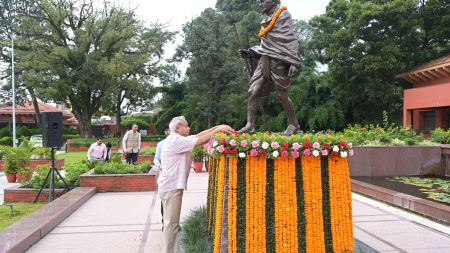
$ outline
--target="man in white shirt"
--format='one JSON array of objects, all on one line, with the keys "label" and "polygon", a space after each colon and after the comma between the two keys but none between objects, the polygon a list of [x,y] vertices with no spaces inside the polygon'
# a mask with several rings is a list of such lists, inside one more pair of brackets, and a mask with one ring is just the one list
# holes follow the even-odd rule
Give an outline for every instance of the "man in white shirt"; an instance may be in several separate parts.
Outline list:
[{"label": "man in white shirt", "polygon": [[92,162],[93,161],[99,161],[103,162],[106,158],[108,153],[105,144],[102,143],[102,138],[100,137],[98,137],[96,142],[92,144],[91,145],[87,153],[88,160]]},{"label": "man in white shirt", "polygon": [[179,223],[181,208],[183,192],[186,187],[191,165],[191,158],[190,154],[194,147],[205,144],[215,133],[220,132],[232,133],[233,129],[229,126],[225,125],[219,125],[204,131],[196,135],[189,135],[189,128],[188,123],[183,116],[179,116],[172,119],[169,125],[170,135],[165,139],[163,148],[161,154],[161,165],[162,169],[161,174],[158,179],[158,191],[163,204],[164,214],[163,247],[161,252],[166,253],[174,253],[178,251],[177,239],[179,228]]}]

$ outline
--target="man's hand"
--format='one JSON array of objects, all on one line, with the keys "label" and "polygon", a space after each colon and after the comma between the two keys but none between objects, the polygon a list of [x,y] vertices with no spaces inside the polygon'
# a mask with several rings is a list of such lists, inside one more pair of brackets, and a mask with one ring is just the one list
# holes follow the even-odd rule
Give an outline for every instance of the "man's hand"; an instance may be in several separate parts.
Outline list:
[{"label": "man's hand", "polygon": [[293,65],[291,65],[289,71],[288,76],[291,78],[300,74],[300,69]]},{"label": "man's hand", "polygon": [[220,131],[224,132],[229,134],[234,132],[234,129],[231,127],[227,125],[219,125],[218,127],[217,125],[217,130]]}]

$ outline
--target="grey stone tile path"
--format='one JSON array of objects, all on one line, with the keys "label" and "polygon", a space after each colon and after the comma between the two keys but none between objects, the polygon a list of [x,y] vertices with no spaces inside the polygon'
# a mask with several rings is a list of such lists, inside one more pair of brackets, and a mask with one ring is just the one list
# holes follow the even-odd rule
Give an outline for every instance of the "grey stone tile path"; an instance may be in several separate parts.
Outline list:
[{"label": "grey stone tile path", "polygon": [[[134,192],[132,193],[107,193],[97,194],[64,221],[42,240],[32,247],[28,252],[35,253],[105,252],[136,253],[159,252],[161,247],[161,227],[160,200],[155,192]],[[363,252],[450,252],[450,227],[433,222],[424,218],[367,198],[357,194],[353,194],[353,209],[354,233],[358,246],[362,246],[359,241],[363,243]],[[189,180],[188,188],[183,197],[182,219],[186,218],[194,208],[206,204],[207,184],[207,173],[196,174],[192,173]]]}]

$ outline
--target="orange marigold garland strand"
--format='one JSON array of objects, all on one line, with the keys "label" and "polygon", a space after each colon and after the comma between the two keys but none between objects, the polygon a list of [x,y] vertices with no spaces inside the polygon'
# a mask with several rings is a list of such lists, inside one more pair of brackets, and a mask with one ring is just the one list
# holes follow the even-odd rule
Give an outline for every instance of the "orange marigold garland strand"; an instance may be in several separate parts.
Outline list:
[{"label": "orange marigold garland strand", "polygon": [[225,169],[225,161],[226,157],[225,156],[221,156],[219,162],[219,164],[217,174],[217,196],[215,224],[214,241],[213,246],[214,244],[213,252],[216,253],[220,253],[222,225],[223,207],[224,201],[223,197],[224,193]]},{"label": "orange marigold garland strand", "polygon": [[287,7],[285,6],[281,6],[276,12],[272,18],[270,23],[269,24],[266,28],[262,27],[261,28],[260,33],[259,31],[258,37],[262,37],[270,31],[273,27],[281,14],[284,10],[287,10]]},{"label": "orange marigold garland strand", "polygon": [[350,181],[347,160],[343,158],[330,158],[329,162],[330,184],[331,215],[331,221],[333,237],[333,248],[334,252],[353,252],[353,231],[351,211],[351,204]]},{"label": "orange marigold garland strand", "polygon": [[229,161],[229,174],[228,197],[228,252],[233,253],[237,252],[237,239],[236,235],[237,219],[237,160],[235,157],[231,157]]},{"label": "orange marigold garland strand", "polygon": [[320,158],[308,157],[302,157],[304,195],[306,226],[306,236],[305,234],[307,252],[325,252],[322,211],[322,197],[321,174],[321,169]]}]

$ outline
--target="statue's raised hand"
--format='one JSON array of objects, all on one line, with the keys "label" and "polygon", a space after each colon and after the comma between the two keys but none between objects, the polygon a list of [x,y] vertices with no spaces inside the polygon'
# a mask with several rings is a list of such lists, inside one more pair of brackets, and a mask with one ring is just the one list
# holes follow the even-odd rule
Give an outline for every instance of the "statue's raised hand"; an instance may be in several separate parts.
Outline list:
[{"label": "statue's raised hand", "polygon": [[291,65],[289,71],[288,76],[291,78],[300,74],[300,69],[293,65]]},{"label": "statue's raised hand", "polygon": [[247,49],[240,49],[239,48],[238,53],[241,58],[247,59],[245,58],[250,58],[251,56],[251,52]]}]

